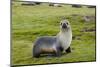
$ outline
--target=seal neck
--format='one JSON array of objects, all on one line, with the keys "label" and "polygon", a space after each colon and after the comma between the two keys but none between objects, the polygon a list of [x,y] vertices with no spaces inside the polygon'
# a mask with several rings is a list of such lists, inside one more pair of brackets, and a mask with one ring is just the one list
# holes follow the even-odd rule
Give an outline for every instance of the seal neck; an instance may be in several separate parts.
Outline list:
[{"label": "seal neck", "polygon": [[66,29],[61,29],[60,32],[62,33],[66,33],[71,32],[71,28],[70,27]]}]

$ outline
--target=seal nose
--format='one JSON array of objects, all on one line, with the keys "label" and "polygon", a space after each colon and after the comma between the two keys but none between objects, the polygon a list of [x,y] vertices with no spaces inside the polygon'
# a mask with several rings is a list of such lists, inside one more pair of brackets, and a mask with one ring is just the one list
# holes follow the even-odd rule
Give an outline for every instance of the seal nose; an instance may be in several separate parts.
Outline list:
[{"label": "seal nose", "polygon": [[66,23],[63,23],[62,28],[67,28],[67,27]]}]

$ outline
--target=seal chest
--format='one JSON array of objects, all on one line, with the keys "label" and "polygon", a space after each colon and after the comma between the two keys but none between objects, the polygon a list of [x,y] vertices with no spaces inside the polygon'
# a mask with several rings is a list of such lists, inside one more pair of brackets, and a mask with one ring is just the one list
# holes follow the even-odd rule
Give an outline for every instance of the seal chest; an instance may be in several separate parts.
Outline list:
[{"label": "seal chest", "polygon": [[72,33],[73,32],[69,31],[64,33],[62,32],[61,31],[58,35],[58,39],[61,44],[61,45],[64,49],[64,50],[68,49],[68,46],[69,48],[71,43],[72,37]]}]

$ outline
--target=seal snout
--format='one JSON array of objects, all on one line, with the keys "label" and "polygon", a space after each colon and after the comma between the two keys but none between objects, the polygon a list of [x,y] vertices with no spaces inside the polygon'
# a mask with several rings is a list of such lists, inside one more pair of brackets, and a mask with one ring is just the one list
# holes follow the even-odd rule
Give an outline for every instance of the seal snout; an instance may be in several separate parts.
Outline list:
[{"label": "seal snout", "polygon": [[63,23],[62,26],[62,28],[67,28],[67,27],[66,23]]}]

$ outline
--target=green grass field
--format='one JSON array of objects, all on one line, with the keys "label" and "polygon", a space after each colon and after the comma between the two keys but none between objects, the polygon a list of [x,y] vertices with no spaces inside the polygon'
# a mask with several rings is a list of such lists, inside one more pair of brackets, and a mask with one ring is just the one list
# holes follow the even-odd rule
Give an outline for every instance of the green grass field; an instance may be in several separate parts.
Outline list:
[{"label": "green grass field", "polygon": [[[21,3],[17,2],[14,2],[12,6],[12,33],[12,50],[11,48],[12,56],[12,65],[18,65],[35,64],[40,64],[55,63],[72,62],[89,61],[94,61],[96,60],[95,51],[95,45],[96,47],[95,40],[95,31],[85,31],[83,31],[87,29],[89,30],[93,29],[95,30],[95,21],[93,20],[86,22],[83,20],[83,16],[95,16],[95,9],[93,8],[88,8],[85,6],[84,6],[81,8],[72,8],[71,5],[63,5],[63,7],[52,7],[48,6],[48,3],[34,6],[22,6]],[[44,36],[55,36],[59,31],[59,25],[60,21],[63,16],[67,18],[70,22],[72,29],[73,35],[73,39],[71,45],[72,52],[68,54],[64,54],[60,57],[48,57],[46,56],[38,58],[32,58],[32,45],[37,37]],[[73,16],[76,15],[78,16]]]}]

